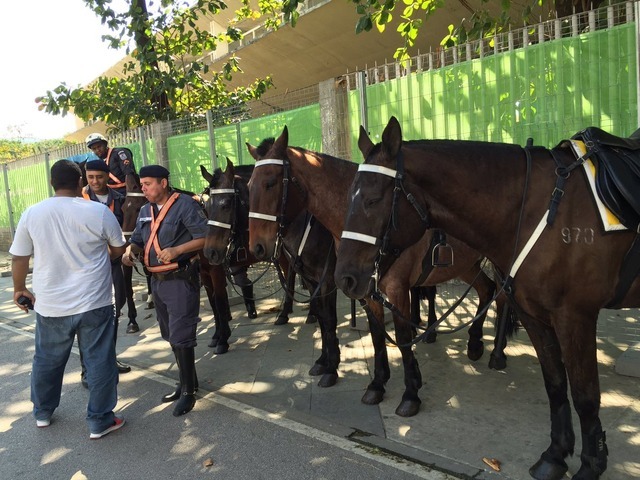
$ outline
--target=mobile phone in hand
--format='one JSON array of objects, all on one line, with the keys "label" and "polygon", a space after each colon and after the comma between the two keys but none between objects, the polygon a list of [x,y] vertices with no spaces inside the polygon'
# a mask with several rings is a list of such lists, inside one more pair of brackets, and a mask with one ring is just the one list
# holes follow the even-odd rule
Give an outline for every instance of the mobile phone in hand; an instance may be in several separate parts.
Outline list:
[{"label": "mobile phone in hand", "polygon": [[17,301],[19,305],[25,306],[32,311],[34,307],[31,299],[30,298],[23,295],[19,297]]}]

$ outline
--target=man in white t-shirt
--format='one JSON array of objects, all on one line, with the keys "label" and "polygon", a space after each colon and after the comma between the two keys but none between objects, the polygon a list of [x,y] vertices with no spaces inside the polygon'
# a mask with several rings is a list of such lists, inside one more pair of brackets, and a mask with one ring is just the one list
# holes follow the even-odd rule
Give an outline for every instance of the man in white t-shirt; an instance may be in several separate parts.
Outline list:
[{"label": "man in white t-shirt", "polygon": [[[76,335],[85,362],[89,392],[87,416],[91,439],[98,439],[124,425],[124,419],[112,412],[116,405],[118,376],[113,338],[115,325],[110,259],[124,254],[126,242],[117,220],[109,208],[97,202],[88,202],[81,198],[82,180],[80,168],[73,162],[61,159],[51,167],[51,183],[55,192],[54,196],[28,208],[21,216],[11,247],[14,301],[23,311],[28,311],[27,305],[31,303],[36,313],[35,351],[31,379],[31,397],[36,425],[41,428],[50,426],[52,414],[59,405],[64,371]],[[32,292],[25,287],[31,254],[33,258]]]}]

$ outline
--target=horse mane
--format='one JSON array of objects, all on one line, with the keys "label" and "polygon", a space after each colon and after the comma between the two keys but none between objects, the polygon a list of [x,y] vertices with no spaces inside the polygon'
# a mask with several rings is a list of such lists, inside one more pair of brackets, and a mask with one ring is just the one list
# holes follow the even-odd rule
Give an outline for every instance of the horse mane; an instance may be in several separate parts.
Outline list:
[{"label": "horse mane", "polygon": [[258,145],[257,150],[257,154],[261,157],[265,155],[273,145],[275,142],[275,138],[273,137],[268,137],[270,138],[266,138]]}]

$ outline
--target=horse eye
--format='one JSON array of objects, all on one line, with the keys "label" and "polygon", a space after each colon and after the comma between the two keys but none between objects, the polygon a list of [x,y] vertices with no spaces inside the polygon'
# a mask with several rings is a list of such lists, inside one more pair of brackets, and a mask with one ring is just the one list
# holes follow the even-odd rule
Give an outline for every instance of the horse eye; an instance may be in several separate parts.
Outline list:
[{"label": "horse eye", "polygon": [[381,198],[380,197],[376,197],[374,198],[366,199],[364,202],[366,208],[369,208],[374,206],[380,202],[381,200]]},{"label": "horse eye", "polygon": [[276,181],[275,179],[271,179],[266,182],[265,187],[268,191],[276,185]]}]

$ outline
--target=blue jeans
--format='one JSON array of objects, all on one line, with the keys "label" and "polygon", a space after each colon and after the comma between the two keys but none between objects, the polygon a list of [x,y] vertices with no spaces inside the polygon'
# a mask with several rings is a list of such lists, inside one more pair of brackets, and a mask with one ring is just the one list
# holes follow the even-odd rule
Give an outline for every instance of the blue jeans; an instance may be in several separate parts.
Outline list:
[{"label": "blue jeans", "polygon": [[89,400],[87,410],[87,420],[91,432],[96,433],[104,430],[114,423],[113,409],[117,402],[117,392],[118,374],[116,364],[114,336],[115,322],[114,306],[110,305],[79,314],[61,317],[44,317],[36,313],[35,355],[33,360],[31,382],[31,400],[34,405],[34,415],[36,419],[49,419],[60,402],[64,371],[76,335],[86,369],[86,377],[89,387]]}]

